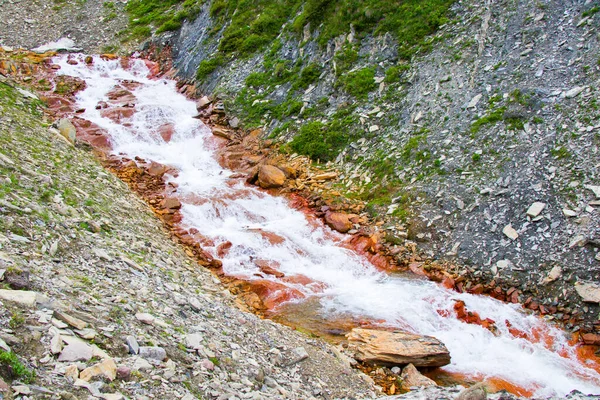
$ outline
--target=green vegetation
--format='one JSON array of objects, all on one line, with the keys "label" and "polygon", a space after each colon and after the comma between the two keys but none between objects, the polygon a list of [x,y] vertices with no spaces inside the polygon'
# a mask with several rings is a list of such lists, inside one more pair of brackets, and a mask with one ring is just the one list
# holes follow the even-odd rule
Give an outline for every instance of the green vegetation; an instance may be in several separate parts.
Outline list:
[{"label": "green vegetation", "polygon": [[348,144],[349,138],[341,131],[337,130],[335,126],[328,125],[317,121],[306,123],[302,126],[298,133],[289,144],[290,149],[297,153],[306,155],[315,160],[325,161],[329,161],[335,158],[339,152]]},{"label": "green vegetation", "polygon": [[339,76],[346,72],[346,71],[350,70],[359,57],[358,53],[350,43],[346,43],[341,50],[338,51],[334,56],[334,60],[336,64],[336,75]]},{"label": "green vegetation", "polygon": [[340,35],[348,33],[351,24],[359,37],[370,33],[379,34],[390,32],[397,38],[400,44],[400,56],[409,57],[412,53],[412,47],[419,44],[428,35],[435,32],[439,26],[447,22],[446,15],[454,0],[392,0],[388,1],[372,0],[305,0],[302,12],[291,25],[296,32],[301,32],[306,23],[310,23],[311,30],[320,30],[319,43],[323,45],[329,40]]},{"label": "green vegetation", "polygon": [[280,34],[282,27],[298,10],[301,5],[301,0],[280,0],[276,1],[262,0],[235,0],[231,1],[215,0],[211,6],[210,13],[219,25],[226,26],[223,32],[223,36],[219,44],[219,50],[224,54],[234,53],[241,57],[246,57],[262,49],[269,44]]},{"label": "green vegetation", "polygon": [[571,157],[571,154],[565,146],[558,146],[550,150],[551,155],[555,157],[557,159],[563,159]]},{"label": "green vegetation", "polygon": [[321,67],[314,63],[310,64],[301,70],[299,78],[296,80],[292,86],[292,90],[303,89],[307,88],[318,79],[321,73],[322,69]]},{"label": "green vegetation", "polygon": [[[180,28],[184,20],[194,18],[199,12],[204,0],[130,0],[125,7],[129,15],[129,19],[131,28],[129,34],[133,39],[143,39],[149,37],[155,28],[156,33],[175,30]],[[110,6],[105,7],[110,8]]]},{"label": "green vegetation", "polygon": [[11,318],[9,321],[9,326],[13,329],[15,329],[21,326],[25,323],[25,318],[20,312],[16,311],[12,313]]},{"label": "green vegetation", "polygon": [[582,13],[582,16],[583,18],[592,16],[600,11],[600,6],[595,6]]},{"label": "green vegetation", "polygon": [[221,65],[222,65],[224,61],[223,57],[219,53],[212,58],[202,61],[199,65],[196,72],[196,77],[198,81],[202,82],[213,72]]},{"label": "green vegetation", "polygon": [[374,80],[375,74],[375,69],[371,67],[367,67],[356,71],[349,73],[340,79],[343,88],[350,94],[358,98],[367,99],[368,93],[376,89],[377,85]]},{"label": "green vegetation", "polygon": [[8,378],[13,379],[19,379],[27,383],[32,383],[35,379],[35,373],[31,371],[21,363],[15,353],[11,352],[7,352],[0,349],[0,369],[6,374]]},{"label": "green vegetation", "polygon": [[387,69],[385,73],[385,77],[384,82],[389,84],[394,83],[399,81],[402,74],[410,69],[410,66],[407,64],[401,64],[396,66],[392,66]]}]

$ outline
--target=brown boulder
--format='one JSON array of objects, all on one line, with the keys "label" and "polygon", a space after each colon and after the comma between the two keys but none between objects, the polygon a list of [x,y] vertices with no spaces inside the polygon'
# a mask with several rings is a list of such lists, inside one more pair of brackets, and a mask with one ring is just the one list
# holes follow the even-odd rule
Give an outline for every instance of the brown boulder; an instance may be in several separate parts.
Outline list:
[{"label": "brown boulder", "polygon": [[400,331],[384,331],[356,328],[348,334],[348,349],[353,352],[356,359],[370,364],[383,365],[403,365],[412,364],[419,367],[440,367],[450,363],[450,354],[446,347],[438,340],[432,337],[412,334]]},{"label": "brown boulder", "polygon": [[600,345],[600,334],[589,333],[585,333],[582,335],[582,339],[584,343],[584,344],[593,345]]},{"label": "brown boulder", "polygon": [[162,208],[168,209],[171,210],[176,210],[181,208],[182,206],[181,202],[176,198],[168,197],[170,198],[165,198],[161,203]]},{"label": "brown boulder", "polygon": [[117,108],[103,109],[100,113],[100,115],[105,118],[108,118],[117,123],[120,123],[122,119],[127,119],[131,117],[135,112],[135,108],[123,107],[115,107]]},{"label": "brown boulder", "polygon": [[277,270],[281,265],[276,261],[264,260],[254,260],[255,264],[263,273],[268,275],[272,275],[278,278],[281,278],[285,276],[285,274]]},{"label": "brown boulder", "polygon": [[422,387],[437,386],[437,384],[431,379],[421,374],[416,368],[413,364],[409,364],[403,368],[400,378],[402,379],[402,389],[407,391],[415,387]]},{"label": "brown boulder", "polygon": [[264,189],[281,187],[284,183],[286,178],[284,173],[278,168],[274,166],[270,165],[263,165],[259,168],[258,175],[258,185]]},{"label": "brown boulder", "polygon": [[350,219],[352,216],[344,213],[336,212],[327,212],[325,215],[325,223],[331,228],[341,233],[345,233],[352,229],[353,225]]}]

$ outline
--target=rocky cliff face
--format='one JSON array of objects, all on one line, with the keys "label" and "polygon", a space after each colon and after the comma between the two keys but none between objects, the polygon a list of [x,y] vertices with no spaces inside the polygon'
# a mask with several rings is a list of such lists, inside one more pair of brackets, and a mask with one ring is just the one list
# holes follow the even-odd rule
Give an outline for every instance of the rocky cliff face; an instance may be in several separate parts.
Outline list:
[{"label": "rocky cliff face", "polygon": [[[509,1],[456,1],[447,14],[448,20],[435,34],[420,41],[408,56],[392,33],[358,34],[350,24],[345,34],[323,42],[327,19],[317,26],[305,25],[301,33],[290,32],[298,13],[283,26],[278,36],[261,50],[243,56],[224,53],[221,46],[229,23],[211,11],[211,3],[205,4],[195,20],[184,24],[181,30],[160,39],[171,47],[181,79],[195,80],[203,92],[222,98],[229,111],[240,118],[245,127],[264,126],[264,136],[279,140],[286,151],[304,153],[329,162],[342,171],[339,189],[369,202],[372,214],[383,220],[389,241],[414,240],[430,257],[449,260],[460,266],[460,273],[515,289],[520,302],[532,296],[529,306],[571,304],[565,311],[595,321],[597,304],[583,305],[574,283],[598,279],[600,220],[598,206],[600,122],[597,109],[599,68],[597,3],[589,1]],[[327,144],[324,149],[311,142],[311,137]]]}]

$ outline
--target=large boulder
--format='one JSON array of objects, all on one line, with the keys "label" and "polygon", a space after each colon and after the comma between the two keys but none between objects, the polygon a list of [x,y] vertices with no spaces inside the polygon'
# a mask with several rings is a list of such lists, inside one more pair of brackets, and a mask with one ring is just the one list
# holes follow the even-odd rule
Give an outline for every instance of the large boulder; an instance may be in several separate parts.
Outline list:
[{"label": "large boulder", "polygon": [[261,187],[266,189],[271,188],[276,188],[281,187],[284,183],[286,178],[284,172],[278,168],[274,166],[270,165],[263,165],[259,168],[258,175],[258,185]]},{"label": "large boulder", "polygon": [[351,215],[339,212],[327,212],[325,215],[325,223],[331,228],[337,231],[342,233],[346,233],[352,229],[353,225],[350,219],[352,217]]},{"label": "large boulder", "polygon": [[355,328],[348,335],[348,348],[357,360],[376,365],[403,365],[412,364],[416,367],[440,367],[450,363],[450,355],[445,345],[433,337],[417,335],[399,331],[384,331],[368,329]]}]

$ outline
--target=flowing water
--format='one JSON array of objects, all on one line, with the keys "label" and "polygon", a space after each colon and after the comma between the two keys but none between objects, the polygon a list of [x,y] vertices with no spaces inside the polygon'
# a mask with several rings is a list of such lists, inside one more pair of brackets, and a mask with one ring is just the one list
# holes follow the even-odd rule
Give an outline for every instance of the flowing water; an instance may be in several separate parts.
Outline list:
[{"label": "flowing water", "polygon": [[[222,257],[224,273],[241,278],[271,280],[279,289],[269,295],[292,302],[317,304],[323,320],[345,317],[369,320],[374,323],[436,337],[447,345],[453,360],[444,370],[480,379],[494,377],[526,389],[536,396],[563,395],[575,389],[588,393],[600,393],[600,375],[593,369],[579,362],[564,332],[523,311],[521,306],[502,303],[488,297],[456,293],[432,282],[389,275],[378,270],[365,259],[340,245],[343,237],[291,207],[286,199],[272,196],[245,184],[243,180],[231,178],[232,172],[222,168],[214,158],[214,140],[208,128],[192,117],[196,114],[195,103],[177,92],[174,80],[150,79],[144,61],[134,60],[126,71],[117,60],[105,61],[95,56],[93,66],[86,65],[79,55],[79,65],[69,65],[65,56],[55,60],[61,67],[59,73],[83,78],[89,87],[77,95],[78,105],[87,111],[80,115],[108,131],[115,152],[132,159],[136,156],[174,167],[180,172],[171,180],[178,184],[178,194],[182,202],[183,226],[196,228],[210,241],[204,249],[216,256],[216,246],[227,241],[232,243],[231,249]],[[142,83],[134,91],[136,114],[120,123],[104,118],[95,107],[98,102],[107,99],[107,93],[125,79]],[[468,324],[456,318],[453,306],[456,300],[463,300],[468,310],[496,321],[496,334],[478,325]],[[284,274],[284,278],[261,274],[255,260],[267,260]],[[156,129],[166,123],[174,124],[175,132],[169,142],[164,142]],[[512,326],[537,341],[515,337],[508,330]]]}]

